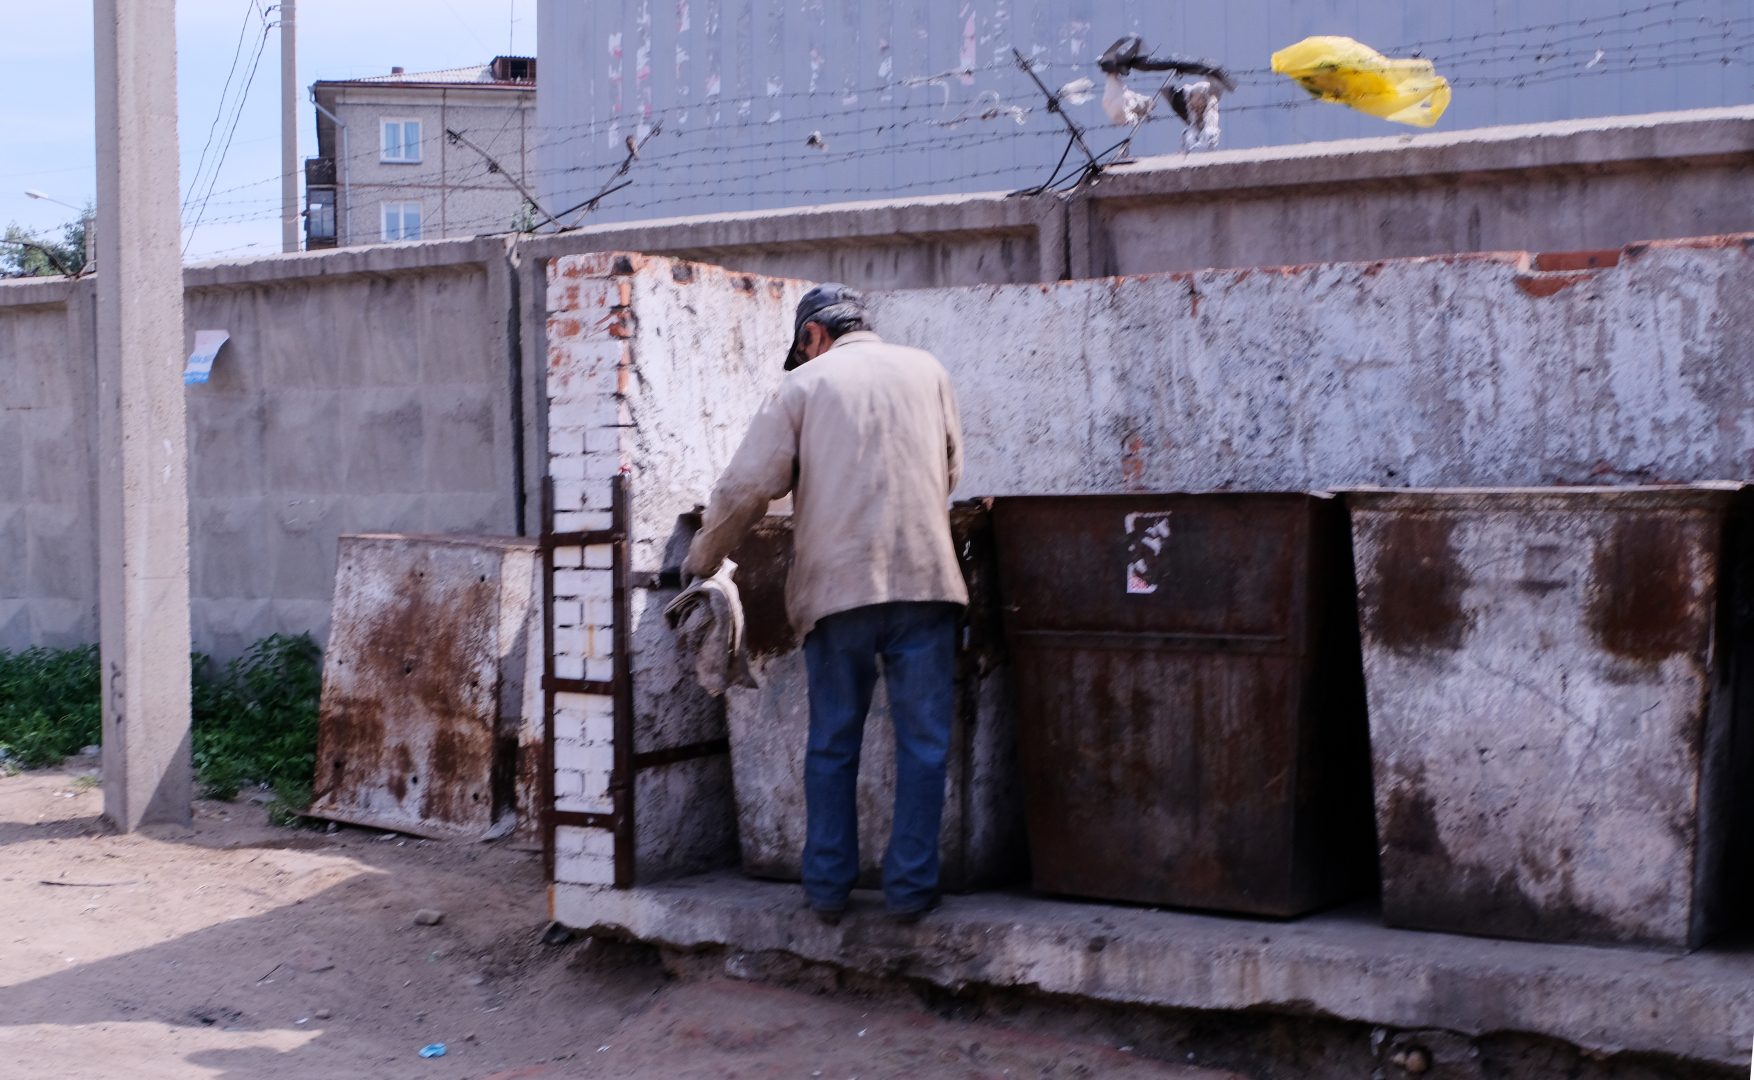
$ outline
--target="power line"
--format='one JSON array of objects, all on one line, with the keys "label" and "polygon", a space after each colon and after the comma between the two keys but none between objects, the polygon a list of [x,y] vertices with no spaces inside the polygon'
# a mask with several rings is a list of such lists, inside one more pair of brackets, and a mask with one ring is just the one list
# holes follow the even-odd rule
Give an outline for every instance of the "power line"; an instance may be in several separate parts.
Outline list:
[{"label": "power line", "polygon": [[205,213],[207,200],[211,196],[238,125],[261,58],[265,51],[268,35],[274,24],[269,23],[265,12],[259,11],[263,25],[245,82],[234,101],[231,119],[208,181],[208,191],[188,228],[183,247],[186,254]]}]

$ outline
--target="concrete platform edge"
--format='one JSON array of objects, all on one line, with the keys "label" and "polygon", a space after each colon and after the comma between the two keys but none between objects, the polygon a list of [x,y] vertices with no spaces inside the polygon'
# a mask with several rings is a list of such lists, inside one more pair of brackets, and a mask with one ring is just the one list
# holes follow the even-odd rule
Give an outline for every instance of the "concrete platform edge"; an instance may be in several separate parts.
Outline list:
[{"label": "concrete platform edge", "polygon": [[1323,1016],[1402,1029],[1440,1028],[1471,1036],[1520,1031],[1555,1038],[1598,1053],[1638,1052],[1731,1065],[1748,1064],[1754,1031],[1754,951],[1709,949],[1689,954],[1489,940],[1383,928],[1368,909],[1356,907],[1284,923],[1046,899],[1008,892],[946,898],[942,911],[909,928],[889,924],[875,895],[855,894],[855,913],[838,927],[824,927],[805,908],[797,886],[750,880],[728,870],[626,890],[559,883],[550,888],[554,918],[581,930],[615,930],[650,943],[683,949],[721,947],[742,952],[777,951],[879,977],[922,980],[954,990],[977,985],[1024,988],[1115,1003],[1204,1010],[1252,1010]]}]

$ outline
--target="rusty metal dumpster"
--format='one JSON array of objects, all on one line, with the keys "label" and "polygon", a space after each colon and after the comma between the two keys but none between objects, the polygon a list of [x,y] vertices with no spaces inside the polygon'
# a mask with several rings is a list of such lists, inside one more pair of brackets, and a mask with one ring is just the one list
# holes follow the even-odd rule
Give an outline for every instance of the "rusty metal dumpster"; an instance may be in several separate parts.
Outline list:
[{"label": "rusty metal dumpster", "polygon": [[1697,947],[1722,924],[1725,853],[1736,787],[1746,787],[1746,766],[1732,766],[1737,727],[1746,747],[1748,694],[1735,694],[1739,648],[1746,636],[1747,598],[1735,603],[1744,501],[1736,484],[1675,487],[1490,490],[1372,490],[1347,492],[1355,536],[1383,877],[1383,918],[1390,925],[1529,939]]},{"label": "rusty metal dumpster", "polygon": [[1299,492],[1000,498],[994,504],[1006,632],[1012,659],[1034,885],[1048,892],[1288,917],[1369,891],[1374,874],[1367,741],[1346,520],[1338,500]]},{"label": "rusty metal dumpster", "polygon": [[377,534],[340,537],[330,640],[324,666],[312,816],[440,839],[479,839],[518,830],[513,843],[539,845],[542,738],[539,680],[542,669],[539,554],[534,541],[522,538]]},{"label": "rusty metal dumpster", "polygon": [[[791,517],[773,514],[760,522],[732,557],[745,610],[748,644],[759,689],[732,688],[727,694],[727,716],[743,869],[752,876],[781,880],[799,880],[805,829],[803,763],[808,725],[807,683],[802,649],[786,618],[783,589],[792,554]],[[1016,764],[1016,737],[1005,651],[995,609],[995,568],[988,506],[974,501],[952,509],[952,530],[972,601],[962,623],[957,669],[957,708],[950,749],[950,766],[940,844],[943,888],[955,892],[1024,880],[1023,819]],[[865,729],[857,792],[862,887],[876,887],[891,825],[894,782],[894,736],[880,679]]]}]

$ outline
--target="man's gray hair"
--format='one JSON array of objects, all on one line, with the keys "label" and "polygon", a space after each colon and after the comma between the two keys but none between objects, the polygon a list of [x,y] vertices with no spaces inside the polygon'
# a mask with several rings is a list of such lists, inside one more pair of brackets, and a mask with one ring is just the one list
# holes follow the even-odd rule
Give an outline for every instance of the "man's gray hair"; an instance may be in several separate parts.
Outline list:
[{"label": "man's gray hair", "polygon": [[871,330],[868,313],[862,303],[843,300],[842,302],[831,305],[809,316],[806,321],[821,324],[832,339],[837,339],[849,332]]}]

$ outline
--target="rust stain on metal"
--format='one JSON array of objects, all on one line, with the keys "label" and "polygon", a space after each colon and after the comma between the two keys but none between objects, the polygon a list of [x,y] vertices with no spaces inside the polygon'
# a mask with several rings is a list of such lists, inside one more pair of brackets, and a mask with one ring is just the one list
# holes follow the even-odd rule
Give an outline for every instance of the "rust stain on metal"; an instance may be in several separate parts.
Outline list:
[{"label": "rust stain on metal", "polygon": [[1406,514],[1393,517],[1383,524],[1374,571],[1367,576],[1361,597],[1364,633],[1375,643],[1401,653],[1415,653],[1432,649],[1459,650],[1473,624],[1473,616],[1462,607],[1461,598],[1470,581],[1457,556],[1451,536],[1456,520],[1441,514]]},{"label": "rust stain on metal", "polygon": [[786,612],[785,595],[786,582],[793,559],[793,537],[792,522],[789,516],[771,515],[757,523],[730,557],[738,566],[733,578],[737,584],[745,615],[745,641],[752,658],[758,659],[782,655],[798,647],[798,640]]},{"label": "rust stain on metal", "polygon": [[1685,522],[1672,513],[1626,512],[1617,514],[1609,537],[1597,546],[1593,558],[1589,616],[1590,626],[1602,648],[1620,658],[1641,663],[1655,663],[1675,654],[1703,648],[1709,631],[1709,604],[1693,572],[1690,554],[1695,545]]},{"label": "rust stain on metal", "polygon": [[1589,280],[1595,275],[1590,272],[1571,272],[1545,275],[1518,276],[1515,280],[1516,287],[1533,298],[1545,298],[1550,297],[1565,289]]},{"label": "rust stain on metal", "polygon": [[1341,507],[1303,494],[1224,494],[1002,498],[993,504],[1019,723],[1032,864],[1037,888],[1066,894],[1286,916],[1365,891],[1374,872],[1368,754],[1349,539]]},{"label": "rust stain on metal", "polygon": [[509,732],[501,719],[498,626],[502,548],[530,546],[525,542],[473,543],[437,538],[377,536],[342,538],[334,621],[319,720],[317,786],[312,811],[319,816],[430,836],[480,836],[493,825],[496,813],[517,805],[509,763],[517,744],[516,717]]},{"label": "rust stain on metal", "polygon": [[1531,259],[1532,269],[1539,272],[1576,271],[1614,267],[1618,265],[1622,253],[1620,249],[1561,252],[1546,252],[1534,254]]}]

